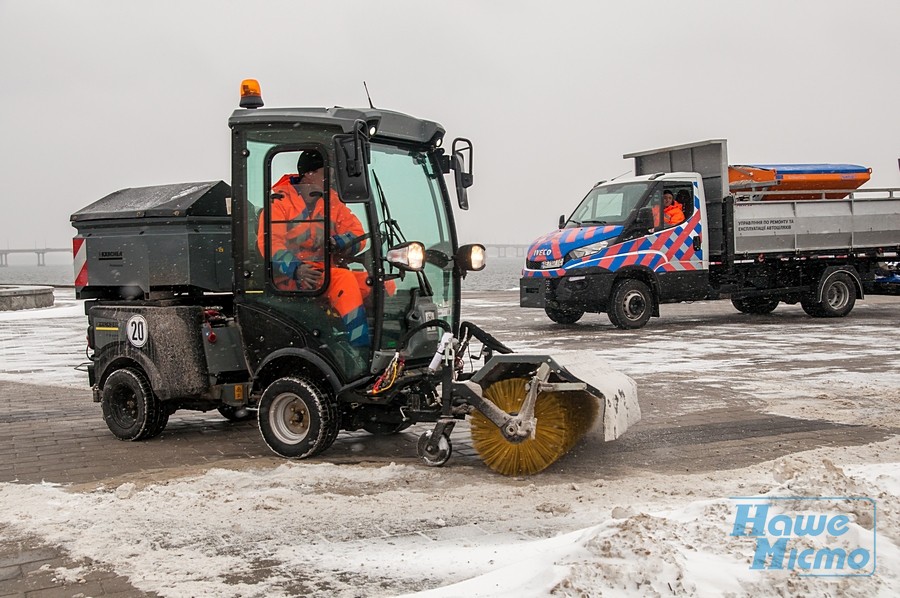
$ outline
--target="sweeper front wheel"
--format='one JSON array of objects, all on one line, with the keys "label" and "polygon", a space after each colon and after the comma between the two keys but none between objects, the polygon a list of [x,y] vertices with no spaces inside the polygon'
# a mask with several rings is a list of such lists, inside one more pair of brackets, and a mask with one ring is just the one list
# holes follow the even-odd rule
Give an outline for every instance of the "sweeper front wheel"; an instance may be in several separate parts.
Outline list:
[{"label": "sweeper front wheel", "polygon": [[449,438],[446,434],[442,434],[439,440],[436,448],[429,449],[428,442],[432,435],[432,429],[423,433],[419,438],[417,445],[417,454],[428,466],[437,467],[444,465],[449,459],[452,453],[452,444]]},{"label": "sweeper front wheel", "polygon": [[263,393],[259,403],[258,414],[258,421],[261,434],[267,445],[277,454],[284,457],[300,459],[316,455],[329,447],[339,432],[339,422],[331,397],[321,390],[307,379],[296,377],[285,377],[276,380],[269,385]]},{"label": "sweeper front wheel", "polygon": [[[520,442],[511,442],[505,438],[499,428],[479,412],[472,413],[470,420],[473,446],[489,468],[504,475],[529,475],[540,472],[563,456],[591,429],[600,411],[597,400],[587,392],[547,392],[539,395],[533,412],[537,422],[533,437],[527,438]],[[502,410],[511,414],[516,414],[524,402],[528,380],[520,377],[495,382],[485,390],[484,395]]]}]

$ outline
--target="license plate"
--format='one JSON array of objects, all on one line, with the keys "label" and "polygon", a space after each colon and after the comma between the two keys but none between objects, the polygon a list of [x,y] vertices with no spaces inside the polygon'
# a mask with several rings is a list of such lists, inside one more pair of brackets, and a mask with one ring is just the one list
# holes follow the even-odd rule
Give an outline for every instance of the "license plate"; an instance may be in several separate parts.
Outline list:
[{"label": "license plate", "polygon": [[564,259],[558,259],[556,260],[545,261],[541,263],[541,269],[548,269],[562,267]]}]

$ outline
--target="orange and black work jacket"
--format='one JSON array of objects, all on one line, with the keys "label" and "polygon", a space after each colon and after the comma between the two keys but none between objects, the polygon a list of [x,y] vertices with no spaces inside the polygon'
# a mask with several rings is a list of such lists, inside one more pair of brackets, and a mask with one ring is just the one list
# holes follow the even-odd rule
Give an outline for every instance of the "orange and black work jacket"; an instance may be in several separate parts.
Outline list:
[{"label": "orange and black work jacket", "polygon": [[664,209],[664,222],[666,226],[670,226],[678,224],[684,221],[685,219],[684,213],[680,203],[673,201],[672,204]]},{"label": "orange and black work jacket", "polygon": [[[298,175],[284,175],[272,188],[272,195],[277,198],[271,203],[271,246],[273,269],[277,285],[283,288],[293,281],[296,270],[304,262],[311,263],[321,269],[324,265],[325,243],[330,239],[336,249],[344,249],[357,237],[365,233],[359,220],[338,197],[334,189],[330,191],[329,211],[330,228],[326,236],[324,227],[325,213],[325,197],[318,197],[309,202],[300,194],[295,186],[299,181]],[[259,252],[264,255],[264,220],[260,220],[257,241]],[[357,250],[362,249],[365,242],[361,241]],[[292,283],[290,288],[297,288]]]},{"label": "orange and black work jacket", "polygon": [[[663,209],[663,221],[662,225],[665,227],[673,226],[679,224],[685,220],[684,213],[681,206],[678,202],[674,202],[669,206]],[[659,206],[654,206],[652,210],[653,214],[653,220],[656,227],[660,226],[659,217]]]}]

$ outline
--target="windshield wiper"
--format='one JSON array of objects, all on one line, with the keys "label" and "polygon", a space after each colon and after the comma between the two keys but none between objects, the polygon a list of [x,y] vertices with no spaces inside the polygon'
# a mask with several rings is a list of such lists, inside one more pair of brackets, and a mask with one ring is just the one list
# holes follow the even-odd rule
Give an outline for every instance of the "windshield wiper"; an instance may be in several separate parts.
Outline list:
[{"label": "windshield wiper", "polygon": [[392,217],[388,203],[377,173],[373,169],[372,174],[379,197],[381,207],[385,217],[385,221],[381,223],[386,225],[385,235],[387,238],[389,248],[399,244],[397,241],[405,242],[406,240],[397,222]]},{"label": "windshield wiper", "polygon": [[600,220],[585,220],[578,224],[584,225],[582,224],[602,225],[606,225],[608,221]]}]

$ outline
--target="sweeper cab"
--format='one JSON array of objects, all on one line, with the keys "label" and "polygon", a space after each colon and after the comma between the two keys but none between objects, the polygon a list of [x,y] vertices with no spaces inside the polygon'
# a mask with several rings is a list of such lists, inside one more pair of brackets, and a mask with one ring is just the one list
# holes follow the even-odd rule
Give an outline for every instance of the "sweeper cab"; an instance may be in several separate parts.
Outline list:
[{"label": "sweeper cab", "polygon": [[[257,414],[262,438],[275,453],[288,458],[307,458],[328,449],[342,430],[365,430],[375,434],[393,434],[421,421],[435,424],[418,439],[418,454],[430,465],[443,465],[451,455],[450,434],[457,422],[471,415],[473,444],[488,466],[505,474],[532,474],[551,464],[591,430],[607,441],[619,436],[640,417],[633,380],[599,364],[593,355],[517,355],[474,324],[460,321],[460,286],[467,272],[484,268],[484,246],[459,245],[445,175],[452,174],[459,209],[468,208],[467,190],[472,184],[472,143],[459,137],[444,151],[444,130],[438,123],[380,109],[264,108],[257,82],[244,81],[240,108],[228,119],[232,134],[232,185],[219,181],[123,189],[73,213],[76,291],[88,315],[89,381],[111,432],[122,440],[142,440],[161,434],[171,414],[180,409],[217,410],[233,421]],[[480,358],[481,369],[462,366]]]}]

